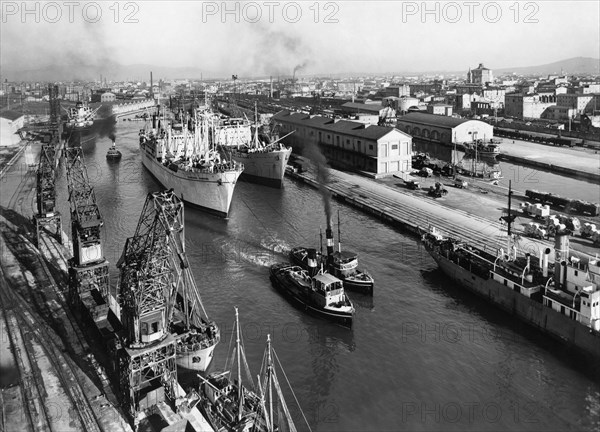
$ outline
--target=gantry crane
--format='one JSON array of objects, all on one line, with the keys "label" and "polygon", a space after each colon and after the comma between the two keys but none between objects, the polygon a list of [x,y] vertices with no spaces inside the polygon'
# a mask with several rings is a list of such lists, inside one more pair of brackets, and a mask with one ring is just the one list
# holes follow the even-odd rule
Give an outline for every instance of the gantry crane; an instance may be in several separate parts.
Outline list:
[{"label": "gantry crane", "polygon": [[[121,321],[124,327],[124,346],[119,352],[119,379],[122,398],[135,423],[139,413],[150,406],[163,401],[175,402],[182,395],[178,393],[177,374],[177,355],[183,346],[197,344],[196,335],[210,342],[210,353],[219,340],[219,334],[216,324],[199,319],[199,307],[204,311],[185,253],[183,203],[170,189],[169,191],[150,193],[147,197],[134,236],[127,239],[122,256],[117,264],[120,270],[119,287],[119,301],[121,313]],[[175,330],[176,316],[182,316],[186,330],[179,332]]]},{"label": "gantry crane", "polygon": [[62,225],[60,212],[56,210],[56,192],[55,183],[57,175],[57,168],[61,146],[62,125],[60,121],[60,102],[58,98],[58,86],[49,85],[50,114],[49,141],[42,144],[40,155],[40,160],[37,171],[36,195],[37,201],[37,213],[34,217],[36,229],[36,237],[38,245],[40,244],[40,236],[43,230],[47,231],[60,242],[62,242]]},{"label": "gantry crane", "polygon": [[69,262],[69,301],[76,306],[83,305],[90,315],[93,321],[98,322],[106,318],[108,311],[108,303],[109,279],[108,262],[104,256],[102,227],[104,223],[97,205],[94,191],[89,181],[81,146],[64,147],[64,156],[66,167],[69,198],[70,206],[73,249],[73,257]]}]

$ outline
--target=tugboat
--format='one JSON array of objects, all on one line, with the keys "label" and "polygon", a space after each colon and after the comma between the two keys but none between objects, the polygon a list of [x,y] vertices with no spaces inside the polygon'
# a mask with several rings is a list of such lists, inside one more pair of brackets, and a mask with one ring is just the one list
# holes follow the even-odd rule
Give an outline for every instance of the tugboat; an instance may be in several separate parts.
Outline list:
[{"label": "tugboat", "polygon": [[[358,254],[354,252],[341,250],[341,235],[339,211],[338,214],[338,251],[334,252],[333,247],[334,241],[330,221],[326,231],[327,241],[327,256],[323,256],[322,252],[317,254],[317,261],[324,265],[327,270],[334,276],[342,280],[345,289],[371,295],[373,295],[374,284],[374,280],[369,274],[358,269]],[[292,263],[308,270],[308,249],[303,247],[295,247],[290,253],[290,259]]]},{"label": "tugboat", "polygon": [[117,161],[121,159],[122,155],[120,151],[116,148],[116,144],[114,140],[112,144],[112,145],[109,149],[106,155],[107,160],[112,160]]},{"label": "tugboat", "polygon": [[308,249],[308,257],[309,271],[299,266],[282,263],[272,265],[270,269],[270,278],[273,285],[295,305],[309,312],[347,327],[351,327],[355,310],[351,301],[344,291],[343,282],[335,276],[317,270],[317,255],[315,249]]}]

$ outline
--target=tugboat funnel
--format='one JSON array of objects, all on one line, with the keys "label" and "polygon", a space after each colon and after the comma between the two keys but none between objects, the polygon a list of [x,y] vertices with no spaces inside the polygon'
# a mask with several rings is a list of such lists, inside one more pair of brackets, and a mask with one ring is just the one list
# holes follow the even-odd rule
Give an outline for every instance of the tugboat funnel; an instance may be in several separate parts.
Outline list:
[{"label": "tugboat funnel", "polygon": [[544,252],[542,269],[543,273],[543,277],[546,278],[548,277],[548,258],[551,252],[551,250],[550,248],[546,248]]},{"label": "tugboat funnel", "polygon": [[331,219],[328,218],[327,223],[326,235],[327,253],[327,268],[330,269],[333,263],[334,241],[332,229],[332,223]]},{"label": "tugboat funnel", "polygon": [[317,262],[317,256],[316,249],[307,249],[308,256],[307,257],[308,271],[310,276],[312,277],[316,275],[318,271]]}]

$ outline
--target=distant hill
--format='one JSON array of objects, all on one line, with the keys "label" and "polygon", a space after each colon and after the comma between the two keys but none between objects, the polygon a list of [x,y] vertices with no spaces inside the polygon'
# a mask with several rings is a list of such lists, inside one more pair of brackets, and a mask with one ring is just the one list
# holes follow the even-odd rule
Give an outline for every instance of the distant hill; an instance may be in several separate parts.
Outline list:
[{"label": "distant hill", "polygon": [[190,78],[195,79],[216,77],[214,73],[193,67],[167,67],[143,64],[127,65],[122,65],[115,63],[105,63],[96,65],[62,64],[50,65],[44,68],[25,70],[13,70],[8,67],[3,68],[2,78],[19,81],[63,81],[67,82],[75,80],[89,81],[98,80],[101,76],[113,81],[134,80],[149,81],[151,70],[155,80],[162,79]]},{"label": "distant hill", "polygon": [[[228,78],[221,74],[195,67],[168,67],[145,64],[123,65],[112,62],[102,62],[98,64],[69,64],[61,63],[45,67],[28,70],[16,70],[3,66],[2,79],[6,78],[11,81],[61,81],[68,82],[76,80],[81,80],[85,81],[98,80],[101,76],[113,81],[134,80],[149,81],[150,70],[155,80],[185,78],[193,79]],[[548,64],[534,66],[493,69],[494,76],[514,73],[518,75],[541,75],[560,74],[561,70],[568,75],[579,74],[587,74],[600,75],[600,59],[587,57],[577,57]],[[466,70],[452,72],[445,70],[412,72],[404,71],[381,73],[370,72],[356,73],[329,73],[313,74],[314,76],[347,77],[361,75],[404,75],[443,74],[466,75]]]},{"label": "distant hill", "polygon": [[578,74],[600,74],[600,59],[587,57],[577,57],[542,65],[534,66],[494,69],[493,72],[495,76],[512,73],[519,75],[543,75],[560,74],[562,72],[569,75]]}]

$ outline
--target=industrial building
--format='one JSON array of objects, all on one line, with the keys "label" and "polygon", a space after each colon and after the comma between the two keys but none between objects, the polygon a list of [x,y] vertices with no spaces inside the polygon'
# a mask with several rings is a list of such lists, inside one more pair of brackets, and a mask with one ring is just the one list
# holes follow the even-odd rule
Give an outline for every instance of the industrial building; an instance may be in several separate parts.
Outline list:
[{"label": "industrial building", "polygon": [[25,118],[23,114],[19,112],[11,110],[6,110],[0,113],[0,146],[6,146],[18,144],[20,142],[21,138],[17,131],[24,126],[24,120]]},{"label": "industrial building", "polygon": [[397,128],[411,135],[417,139],[421,139],[448,144],[458,144],[482,140],[488,141],[493,138],[493,126],[481,121],[455,118],[444,115],[439,115],[413,112],[400,117],[397,123]]},{"label": "industrial building", "polygon": [[547,108],[557,105],[557,96],[553,94],[527,94],[513,93],[505,96],[505,115],[508,117],[512,117],[520,119],[539,119]]},{"label": "industrial building", "polygon": [[312,145],[318,146],[331,165],[337,168],[361,171],[379,177],[401,172],[409,172],[412,168],[411,164],[412,146],[412,137],[392,127],[385,127],[374,125],[367,125],[357,122],[345,120],[335,120],[329,118],[298,113],[292,113],[286,110],[279,112],[273,116],[273,121],[280,125],[282,135],[296,131],[284,139],[285,144],[294,147],[294,152]]}]

